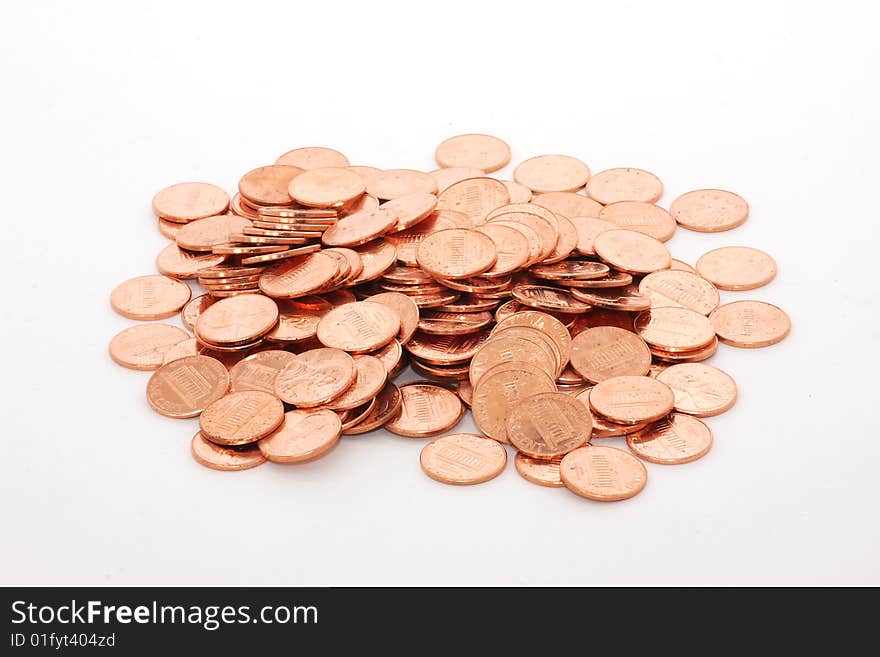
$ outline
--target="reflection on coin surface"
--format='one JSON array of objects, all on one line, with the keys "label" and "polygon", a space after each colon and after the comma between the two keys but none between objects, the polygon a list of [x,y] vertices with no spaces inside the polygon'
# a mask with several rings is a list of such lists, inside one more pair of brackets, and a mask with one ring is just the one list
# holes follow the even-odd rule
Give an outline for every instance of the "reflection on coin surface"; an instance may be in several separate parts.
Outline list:
[{"label": "reflection on coin surface", "polygon": [[342,428],[342,424],[337,414],[327,409],[296,409],[284,414],[282,423],[276,430],[260,440],[258,444],[259,450],[266,459],[278,463],[299,463],[316,459],[326,454],[338,443]]},{"label": "reflection on coin surface", "polygon": [[239,445],[255,442],[277,428],[283,419],[283,406],[280,400],[270,393],[259,391],[250,390],[238,392],[232,392],[211,403],[201,414],[199,420],[201,433],[210,440],[225,445]]},{"label": "reflection on coin surface", "polygon": [[788,335],[791,327],[791,321],[786,313],[774,305],[759,301],[744,300],[721,305],[711,313],[709,319],[717,334],[719,340],[732,346],[748,348],[758,348],[778,343]]},{"label": "reflection on coin surface", "polygon": [[735,381],[725,372],[713,366],[701,363],[683,363],[669,366],[655,377],[673,390],[675,398],[675,410],[680,412],[702,417],[717,415],[733,407],[737,397],[737,387]]},{"label": "reflection on coin surface", "polygon": [[617,376],[630,375],[640,376],[647,373],[651,363],[651,354],[646,343],[637,335],[630,331],[613,326],[598,326],[593,328],[589,328],[578,334],[573,340],[571,362],[576,372],[588,382],[595,383]]},{"label": "reflection on coin surface", "polygon": [[151,377],[147,387],[147,398],[152,408],[162,415],[175,418],[187,418],[197,416],[210,404],[223,396],[228,389],[230,380],[228,371],[220,361],[205,355],[197,355],[183,358],[162,365]]},{"label": "reflection on coin surface", "polygon": [[266,460],[255,445],[247,445],[240,447],[230,447],[219,445],[208,440],[198,431],[194,436],[191,443],[191,453],[196,461],[209,468],[224,471],[235,471],[249,469],[263,464]]},{"label": "reflection on coin surface", "polygon": [[591,391],[589,400],[591,409],[613,422],[631,425],[653,421],[670,413],[674,405],[674,394],[668,386],[647,376],[620,376],[599,382]]},{"label": "reflection on coin surface", "polygon": [[555,457],[551,459],[542,459],[530,457],[518,451],[514,461],[517,472],[528,481],[543,486],[560,488],[564,486],[560,474],[560,468],[562,456]]},{"label": "reflection on coin surface", "polygon": [[444,140],[437,148],[435,152],[435,158],[440,167],[472,167],[490,173],[502,168],[510,161],[511,155],[510,147],[503,141],[493,136],[480,134],[463,134]]},{"label": "reflection on coin surface", "polygon": [[184,282],[162,275],[150,275],[133,278],[120,284],[111,293],[111,305],[116,312],[125,317],[136,320],[155,320],[167,318],[179,312],[191,297],[190,287]]},{"label": "reflection on coin surface", "polygon": [[710,282],[699,276],[684,271],[664,270],[649,274],[643,278],[638,287],[640,293],[650,297],[653,307],[671,306],[687,308],[703,315],[707,315],[718,306],[720,299],[718,291]]},{"label": "reflection on coin surface", "polygon": [[278,374],[275,381],[275,394],[282,400],[300,407],[313,407],[328,403],[342,394],[354,383],[356,376],[355,362],[350,355],[344,351],[332,348],[318,348],[301,353]]},{"label": "reflection on coin surface", "polygon": [[181,342],[189,338],[188,334],[180,328],[165,324],[142,324],[129,327],[116,335],[110,342],[109,351],[111,358],[118,364],[129,369],[142,370],[154,370],[160,367],[165,361],[165,355],[174,347]]},{"label": "reflection on coin surface", "polygon": [[721,290],[748,290],[760,287],[770,282],[776,275],[777,267],[774,259],[763,251],[749,247],[724,247],[708,252],[699,258],[696,264],[697,272]]},{"label": "reflection on coin surface", "polygon": [[588,409],[578,400],[563,393],[547,392],[537,394],[523,399],[511,410],[507,420],[507,437],[510,443],[524,454],[538,458],[550,458],[567,453],[589,441],[592,429],[592,418]]},{"label": "reflection on coin surface", "polygon": [[737,227],[746,221],[749,211],[748,205],[743,198],[729,191],[713,189],[705,189],[689,192],[675,199],[670,206],[670,212],[678,224],[691,230],[702,232],[716,232],[725,231]]},{"label": "reflection on coin surface", "polygon": [[388,430],[399,435],[409,437],[427,437],[448,430],[457,424],[465,409],[455,393],[443,387],[425,384],[409,384],[401,387],[400,392],[402,397],[400,414],[384,425]]},{"label": "reflection on coin surface", "polygon": [[617,168],[598,172],[591,177],[586,187],[588,196],[605,205],[628,201],[650,203],[656,202],[663,193],[663,186],[659,178],[650,172],[635,168]]},{"label": "reflection on coin surface", "polygon": [[458,485],[470,485],[485,482],[495,477],[503,471],[507,461],[507,454],[504,448],[496,442],[476,434],[451,434],[431,441],[421,450],[420,463],[423,470],[429,477],[443,483]]}]

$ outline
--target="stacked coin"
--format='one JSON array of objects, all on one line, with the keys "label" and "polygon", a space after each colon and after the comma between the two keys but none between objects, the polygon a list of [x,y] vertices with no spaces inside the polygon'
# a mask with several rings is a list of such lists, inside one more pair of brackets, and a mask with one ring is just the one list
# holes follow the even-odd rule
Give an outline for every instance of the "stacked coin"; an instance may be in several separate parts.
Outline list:
[{"label": "stacked coin", "polygon": [[[657,176],[637,168],[610,169],[592,175],[587,164],[567,155],[543,155],[519,163],[510,182],[487,175],[510,162],[510,146],[493,136],[469,134],[452,137],[437,147],[435,172],[353,166],[335,149],[299,147],[243,175],[235,197],[208,183],[183,183],[161,190],[152,201],[161,233],[173,241],[156,258],[160,275],[141,276],[119,285],[110,296],[115,311],[134,320],[158,320],[179,314],[186,330],[160,322],[129,327],[111,340],[110,357],[127,368],[155,371],[148,384],[147,399],[155,411],[174,418],[200,417],[190,450],[199,463],[221,470],[249,469],[266,461],[298,463],[326,455],[345,437],[385,428],[401,437],[422,438],[450,432],[470,407],[479,434],[453,433],[434,439],[421,451],[420,464],[428,476],[448,484],[479,484],[501,473],[513,448],[516,469],[527,481],[602,501],[624,500],[643,490],[648,476],[642,461],[671,465],[696,460],[709,451],[713,434],[701,418],[727,411],[736,401],[736,384],[726,373],[706,363],[721,342],[740,347],[765,347],[786,337],[791,321],[777,306],[745,299],[722,304],[719,291],[751,290],[773,280],[777,267],[770,255],[750,247],[724,247],[707,252],[693,267],[672,257],[666,244],[678,227],[716,233],[744,223],[749,208],[741,196],[722,190],[699,190],[682,195],[666,209],[656,205],[664,189]],[[393,381],[408,365],[426,380],[397,386]],[[194,297],[185,280],[194,278],[207,293]],[[621,438],[627,451],[606,443]]]}]

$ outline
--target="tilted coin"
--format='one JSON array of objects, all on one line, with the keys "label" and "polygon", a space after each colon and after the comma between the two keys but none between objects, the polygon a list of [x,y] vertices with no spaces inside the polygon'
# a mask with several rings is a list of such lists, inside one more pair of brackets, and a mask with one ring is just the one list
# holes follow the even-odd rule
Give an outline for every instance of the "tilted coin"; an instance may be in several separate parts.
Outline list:
[{"label": "tilted coin", "polygon": [[640,461],[625,451],[616,448],[603,446],[588,446],[573,451],[563,457],[560,467],[561,478],[565,486],[574,493],[591,500],[608,502],[624,500],[635,496],[643,490],[647,481],[647,471]]},{"label": "tilted coin", "polygon": [[690,309],[675,307],[658,307],[641,313],[634,318],[634,328],[637,334],[650,345],[671,352],[689,351],[705,346],[714,338],[714,330],[711,322],[703,315]]},{"label": "tilted coin", "polygon": [[474,387],[472,408],[474,422],[483,433],[500,442],[507,442],[507,420],[512,409],[525,398],[543,392],[556,392],[556,386],[553,378],[537,367],[519,362],[511,362],[497,365],[485,373]]},{"label": "tilted coin", "polygon": [[584,186],[590,178],[590,171],[587,165],[573,157],[562,155],[544,155],[531,158],[520,163],[513,172],[514,180],[537,193],[574,191]]},{"label": "tilted coin", "polygon": [[719,293],[713,284],[700,276],[683,271],[665,270],[649,274],[640,281],[638,288],[639,292],[651,298],[652,307],[672,306],[686,308],[702,314],[707,315],[718,306],[720,299]]},{"label": "tilted coin", "polygon": [[592,388],[589,399],[591,410],[616,423],[633,425],[652,421],[668,415],[674,407],[674,394],[668,386],[661,382],[646,376],[619,376],[602,381]]},{"label": "tilted coin", "polygon": [[668,211],[651,203],[647,203],[631,201],[624,201],[614,203],[603,208],[599,215],[600,219],[610,222],[621,228],[643,233],[664,242],[670,239],[675,232],[677,224]]},{"label": "tilted coin", "polygon": [[199,417],[200,430],[203,436],[212,441],[224,445],[240,445],[255,442],[277,428],[283,419],[283,405],[279,399],[272,394],[263,391],[248,390],[237,392],[231,392],[208,405]]},{"label": "tilted coin", "polygon": [[663,192],[663,185],[659,178],[650,172],[635,168],[617,168],[598,172],[592,176],[586,186],[587,195],[605,205],[629,201],[653,203],[659,199]]},{"label": "tilted coin", "polygon": [[161,190],[155,195],[152,202],[153,210],[157,216],[168,221],[180,223],[185,223],[198,219],[226,213],[230,200],[228,194],[220,188],[212,184],[200,182],[187,182],[176,184]]},{"label": "tilted coin", "polygon": [[572,340],[571,362],[574,369],[585,380],[595,383],[618,376],[629,375],[642,376],[648,372],[651,362],[651,353],[645,341],[631,331],[612,326],[599,326],[584,330]]},{"label": "tilted coin", "polygon": [[681,413],[672,413],[667,417],[653,423],[642,429],[627,436],[627,445],[634,454],[644,460],[654,463],[666,465],[688,463],[703,457],[710,450],[713,443],[712,432],[706,424],[698,419]]},{"label": "tilted coin", "polygon": [[592,430],[592,418],[588,409],[577,399],[563,393],[555,392],[544,392],[522,399],[519,404],[513,407],[507,419],[506,434],[509,442],[521,452],[529,456],[540,458],[550,458],[563,455],[589,442]]},{"label": "tilted coin", "polygon": [[271,349],[253,354],[244,358],[233,366],[230,371],[231,387],[232,392],[249,391],[253,390],[274,394],[275,380],[279,372],[295,358],[294,354],[283,350]]},{"label": "tilted coin", "polygon": [[354,353],[363,353],[376,350],[391,342],[398,334],[401,326],[400,316],[396,310],[384,304],[367,301],[362,301],[344,305],[330,311],[322,317],[317,327],[317,338],[323,345]]},{"label": "tilted coin", "polygon": [[376,397],[377,402],[366,417],[356,424],[343,430],[343,435],[359,435],[373,430],[383,426],[400,412],[402,398],[399,388],[389,381]]},{"label": "tilted coin", "polygon": [[518,451],[514,461],[517,472],[525,479],[530,482],[543,486],[560,488],[564,486],[560,474],[560,468],[562,456],[555,457],[550,459],[545,459],[533,458]]},{"label": "tilted coin", "polygon": [[164,364],[152,374],[147,386],[147,398],[150,406],[160,414],[175,418],[187,418],[197,416],[209,405],[227,393],[230,380],[228,371],[220,361],[205,355],[197,355],[183,358]]},{"label": "tilted coin", "polygon": [[729,230],[737,227],[746,221],[749,213],[749,207],[745,200],[736,194],[725,190],[708,189],[689,192],[675,199],[670,206],[670,212],[678,224],[688,229],[701,232],[717,232]]},{"label": "tilted coin", "polygon": [[155,320],[167,318],[179,312],[191,297],[191,288],[185,283],[164,275],[148,275],[134,278],[120,284],[112,291],[110,299],[112,308],[119,314],[130,319],[139,320]]},{"label": "tilted coin", "polygon": [[444,140],[437,148],[435,152],[435,158],[440,167],[473,167],[488,173],[498,170],[507,165],[510,160],[511,154],[510,147],[503,141],[493,136],[481,134],[463,134]]},{"label": "tilted coin", "polygon": [[197,462],[209,468],[224,471],[238,471],[252,468],[263,464],[266,460],[257,447],[249,444],[239,447],[223,446],[207,440],[201,432],[197,432],[191,442],[191,453]]},{"label": "tilted coin", "polygon": [[278,373],[275,382],[275,394],[283,401],[304,408],[320,406],[329,402],[343,394],[356,380],[356,369],[354,361],[350,355],[342,350],[330,348],[316,348],[297,355],[294,360]]},{"label": "tilted coin", "polygon": [[594,247],[596,252],[602,260],[618,270],[633,274],[645,274],[664,269],[668,269],[671,263],[671,256],[666,246],[658,240],[642,233],[630,230],[615,229],[602,232],[595,238]]},{"label": "tilted coin", "polygon": [[711,313],[709,319],[718,337],[722,342],[736,347],[755,348],[767,346],[778,343],[787,336],[791,328],[791,321],[786,313],[774,305],[759,301],[744,300],[721,305]]},{"label": "tilted coin", "polygon": [[156,370],[165,362],[165,355],[180,342],[189,338],[188,334],[180,328],[165,324],[142,324],[129,327],[117,334],[110,342],[109,351],[111,358],[118,364],[129,369],[140,370]]},{"label": "tilted coin", "polygon": [[737,387],[735,381],[725,372],[713,366],[701,363],[683,363],[670,366],[656,376],[657,380],[663,382],[672,389],[675,397],[675,411],[703,417],[716,415],[724,412],[733,406],[737,397]]},{"label": "tilted coin", "polygon": [[770,255],[760,250],[749,247],[724,247],[708,252],[699,258],[696,264],[697,272],[720,289],[727,290],[748,290],[758,288],[772,281],[776,274],[777,268],[775,261]]},{"label": "tilted coin", "polygon": [[409,437],[426,437],[448,430],[457,424],[464,412],[464,408],[456,393],[439,386],[424,384],[408,384],[400,388],[401,398],[401,409],[399,415],[385,424],[385,428],[398,435]]},{"label": "tilted coin", "polygon": [[433,233],[420,242],[417,257],[418,265],[434,277],[446,279],[459,279],[477,275],[490,269],[496,262],[496,250],[494,242],[487,236],[476,231],[464,229],[448,229]]},{"label": "tilted coin", "polygon": [[277,159],[276,164],[294,166],[307,170],[325,167],[349,167],[349,162],[345,155],[333,149],[324,147],[303,147],[287,151]]},{"label": "tilted coin", "polygon": [[451,434],[431,441],[421,450],[420,463],[423,471],[430,477],[442,483],[457,485],[470,485],[482,483],[495,477],[503,471],[507,461],[507,454],[504,448],[496,442],[476,434]]},{"label": "tilted coin", "polygon": [[284,413],[282,422],[274,431],[260,440],[258,444],[259,451],[267,460],[279,463],[300,463],[313,460],[325,455],[338,443],[342,429],[342,424],[337,414],[327,409],[297,409]]}]

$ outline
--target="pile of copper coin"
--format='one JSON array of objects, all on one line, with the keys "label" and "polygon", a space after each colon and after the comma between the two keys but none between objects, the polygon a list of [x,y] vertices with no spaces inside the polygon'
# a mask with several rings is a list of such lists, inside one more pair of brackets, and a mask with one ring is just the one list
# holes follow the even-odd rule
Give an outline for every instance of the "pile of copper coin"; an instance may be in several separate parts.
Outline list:
[{"label": "pile of copper coin", "polygon": [[[123,367],[154,371],[147,384],[147,401],[156,412],[172,418],[200,418],[190,451],[199,464],[221,470],[241,470],[266,463],[300,463],[324,456],[338,444],[380,428],[413,439],[436,437],[421,449],[420,466],[429,477],[448,484],[475,484],[494,478],[505,468],[510,444],[518,473],[531,483],[568,489],[591,500],[614,501],[638,495],[648,481],[644,462],[682,465],[708,453],[714,437],[702,418],[724,412],[736,402],[737,385],[729,375],[706,362],[722,344],[750,348],[776,344],[788,334],[791,320],[779,307],[760,301],[737,299],[721,304],[719,292],[756,289],[774,278],[777,265],[768,254],[747,246],[724,246],[709,251],[692,266],[673,258],[665,244],[678,228],[711,233],[732,229],[747,220],[748,204],[735,193],[711,188],[689,192],[660,208],[663,185],[654,174],[635,168],[608,169],[592,175],[586,163],[566,155],[540,155],[519,163],[510,182],[487,175],[510,163],[510,146],[494,136],[471,134],[449,138],[437,147],[435,172],[353,166],[341,152],[321,147],[298,148],[244,175],[234,196],[209,183],[187,182],[162,189],[152,201],[160,232],[172,241],[157,257],[158,274],[135,277],[112,290],[111,306],[123,316],[143,322],[121,331],[110,343],[110,356]],[[451,433],[469,407],[480,434]],[[393,380],[408,365],[424,380],[398,385]],[[205,292],[194,297],[188,279],[194,279]],[[152,321],[178,316],[182,327]]]}]

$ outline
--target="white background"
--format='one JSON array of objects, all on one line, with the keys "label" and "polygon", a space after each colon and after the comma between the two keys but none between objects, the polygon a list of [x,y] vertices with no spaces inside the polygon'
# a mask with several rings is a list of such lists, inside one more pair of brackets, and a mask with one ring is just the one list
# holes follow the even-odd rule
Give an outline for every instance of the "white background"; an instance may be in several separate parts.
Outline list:
[{"label": "white background", "polygon": [[[18,3],[7,8],[0,28],[3,248],[0,276],[3,322],[0,584],[880,584],[878,345],[879,191],[878,13],[867,3],[544,2],[308,3]],[[657,173],[667,186],[661,206],[690,189],[721,186],[742,194],[752,206],[749,221],[737,230],[711,236],[680,230],[669,244],[674,255],[692,263],[710,248],[739,243],[765,249],[778,259],[779,277],[763,289],[722,297],[772,300],[790,313],[794,330],[782,344],[762,350],[721,349],[711,362],[734,375],[741,392],[735,409],[709,421],[717,439],[712,453],[697,463],[674,467],[649,465],[648,488],[632,501],[605,505],[527,483],[512,468],[487,485],[461,488],[441,485],[421,474],[417,457],[424,442],[378,433],[345,440],[330,456],[311,464],[222,474],[195,464],[188,452],[196,422],[165,419],[149,410],[144,391],[149,374],[120,369],[106,355],[110,337],[132,323],[110,311],[108,295],[117,282],[154,271],[153,259],[164,243],[149,209],[156,190],[180,180],[210,180],[232,191],[243,173],[294,147],[319,144],[338,148],[355,164],[432,170],[435,144],[461,132],[490,132],[510,142],[515,163],[541,153],[564,153],[582,158],[593,170],[634,165]]]}]

